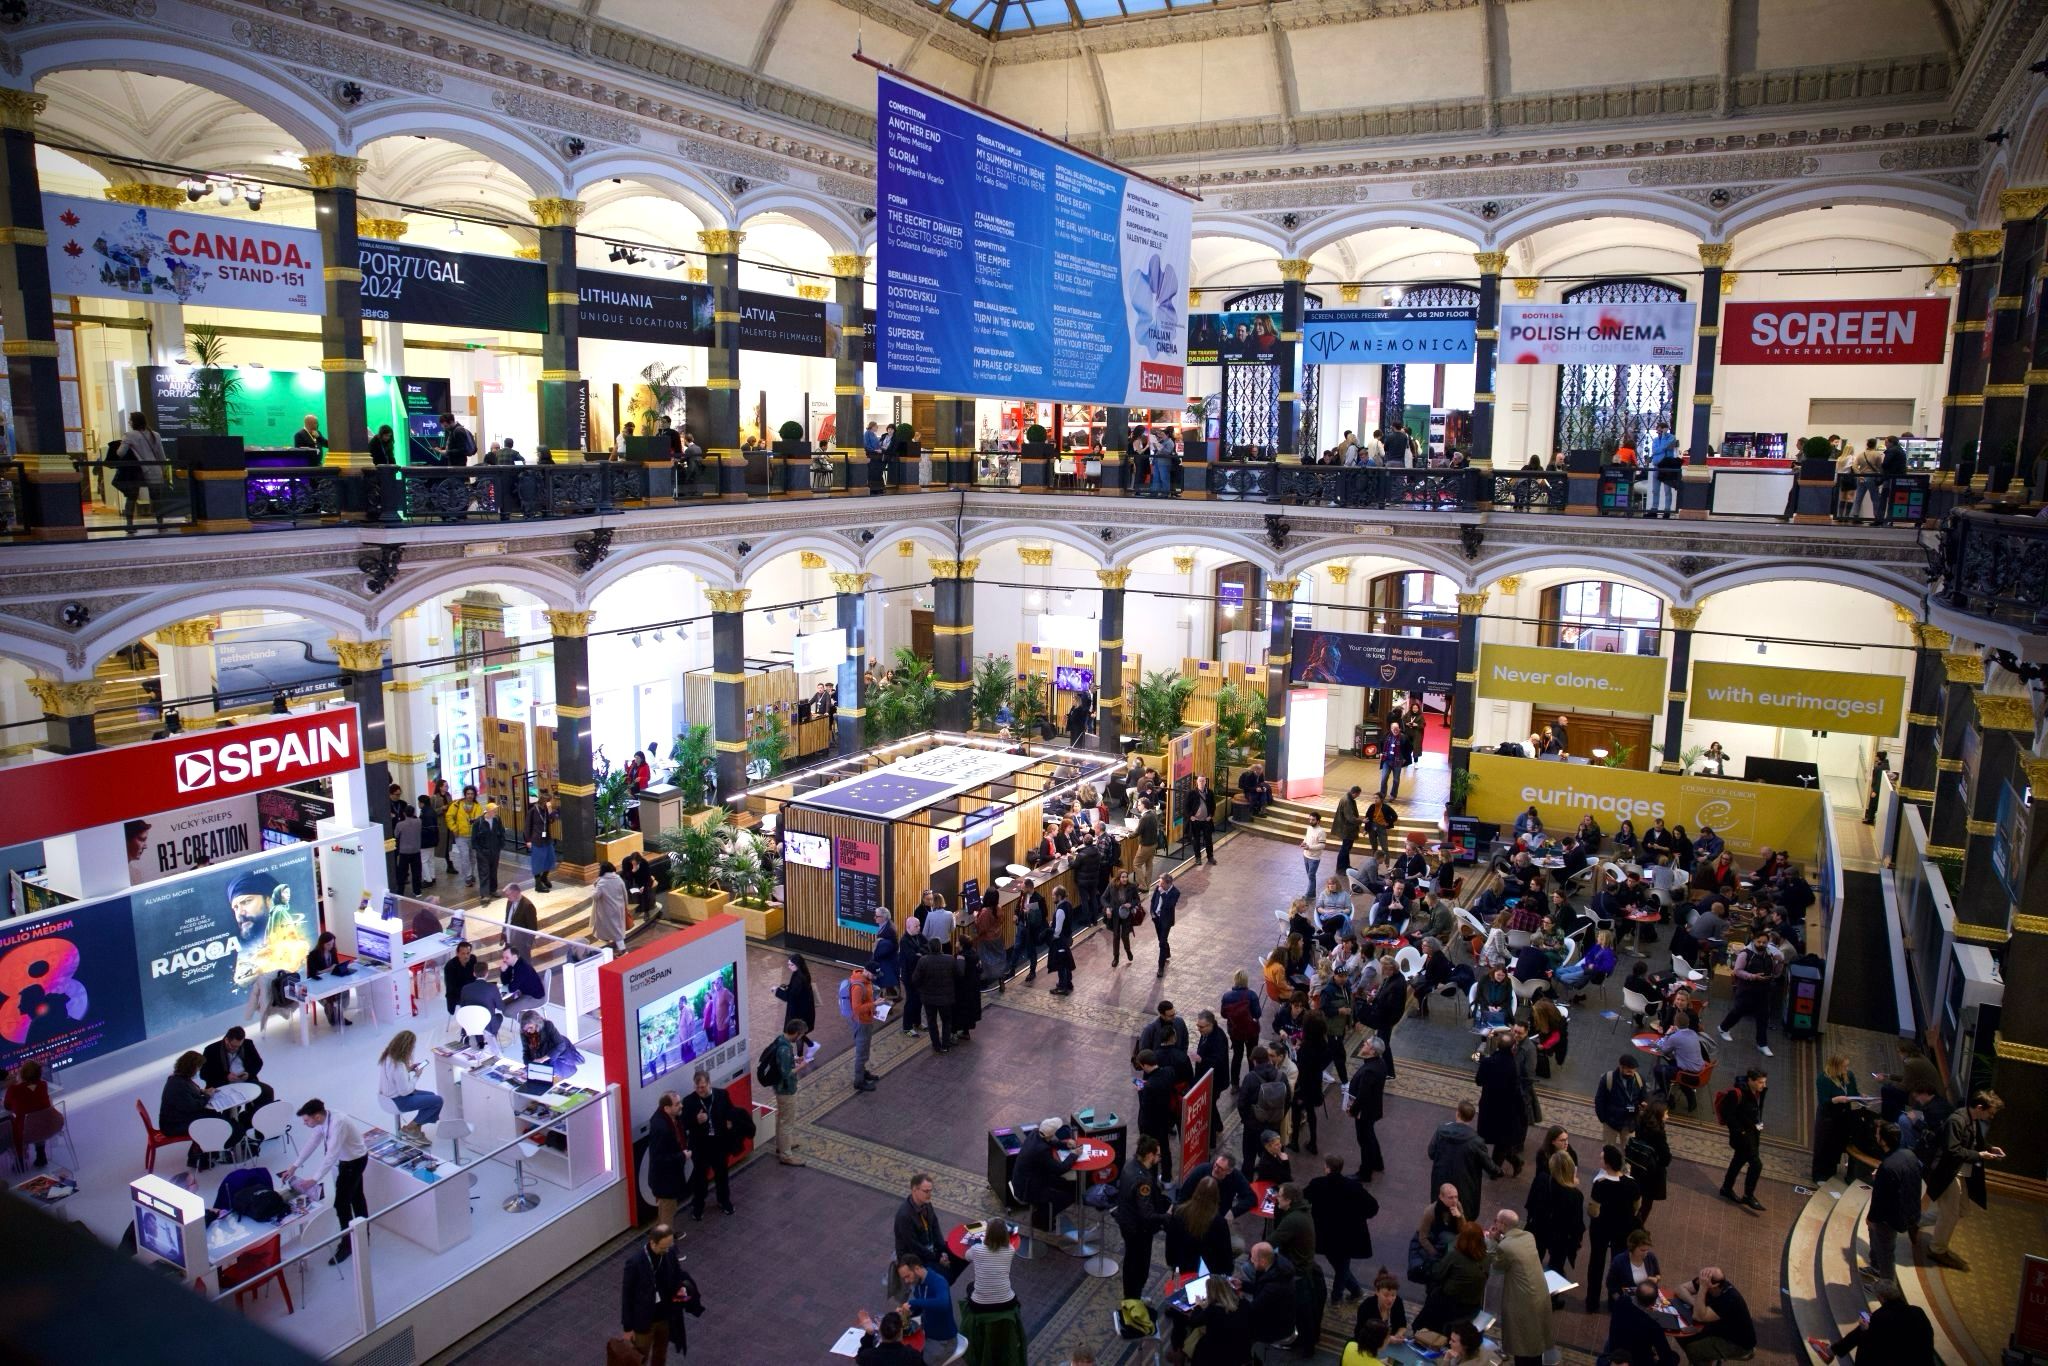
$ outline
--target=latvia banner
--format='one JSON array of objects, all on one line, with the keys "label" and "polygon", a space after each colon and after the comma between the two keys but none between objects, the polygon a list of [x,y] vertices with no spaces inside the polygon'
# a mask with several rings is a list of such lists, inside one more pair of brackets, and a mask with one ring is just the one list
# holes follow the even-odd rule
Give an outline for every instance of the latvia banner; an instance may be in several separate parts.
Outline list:
[{"label": "latvia banner", "polygon": [[52,292],[157,303],[314,314],[323,312],[322,255],[318,232],[284,227],[241,214],[191,214],[46,193],[43,198]]},{"label": "latvia banner", "polygon": [[1693,360],[1695,309],[1691,302],[1669,302],[1614,304],[1501,304],[1499,327],[1499,364],[1591,364],[1684,365]]},{"label": "latvia banner", "polygon": [[1722,363],[1732,365],[1802,364],[1933,364],[1943,360],[1950,303],[1942,297],[1912,297],[1899,299],[1815,302],[1731,302],[1724,304]]}]

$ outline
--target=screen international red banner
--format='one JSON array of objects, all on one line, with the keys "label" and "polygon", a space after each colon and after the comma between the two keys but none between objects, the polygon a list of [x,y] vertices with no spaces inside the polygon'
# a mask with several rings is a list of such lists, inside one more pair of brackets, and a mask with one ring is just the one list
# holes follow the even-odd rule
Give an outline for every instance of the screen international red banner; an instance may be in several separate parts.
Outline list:
[{"label": "screen international red banner", "polygon": [[1943,359],[1950,304],[1942,297],[1907,298],[1851,301],[1727,302],[1723,306],[1721,362],[1732,365],[1811,364],[1937,364]]},{"label": "screen international red banner", "polygon": [[0,769],[0,809],[9,813],[10,837],[16,842],[38,840],[225,798],[278,788],[360,767],[362,755],[356,708],[348,706],[266,719],[215,730]]}]

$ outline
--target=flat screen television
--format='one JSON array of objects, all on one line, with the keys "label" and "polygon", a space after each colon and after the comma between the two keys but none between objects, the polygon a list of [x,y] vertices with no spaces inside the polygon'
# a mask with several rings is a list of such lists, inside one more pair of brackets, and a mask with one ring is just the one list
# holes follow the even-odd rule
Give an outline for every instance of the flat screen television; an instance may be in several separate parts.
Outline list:
[{"label": "flat screen television", "polygon": [[1085,667],[1070,665],[1056,665],[1054,669],[1054,684],[1056,689],[1062,691],[1086,693],[1092,691],[1094,682],[1094,670]]},{"label": "flat screen television", "polygon": [[641,1086],[648,1086],[660,1077],[712,1052],[739,1032],[736,964],[730,963],[639,1008],[638,1017]]}]

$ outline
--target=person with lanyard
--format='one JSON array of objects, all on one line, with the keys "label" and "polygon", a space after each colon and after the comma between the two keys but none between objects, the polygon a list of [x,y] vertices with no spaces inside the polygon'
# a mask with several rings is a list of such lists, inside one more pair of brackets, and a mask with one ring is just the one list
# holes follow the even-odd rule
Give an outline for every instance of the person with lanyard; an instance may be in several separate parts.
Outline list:
[{"label": "person with lanyard", "polygon": [[687,1355],[686,1315],[700,1315],[705,1311],[694,1279],[684,1271],[674,1248],[675,1234],[670,1224],[658,1223],[650,1228],[640,1253],[627,1256],[623,1273],[621,1327],[648,1366],[659,1366],[666,1362],[671,1341]]},{"label": "person with lanyard", "polygon": [[964,1265],[952,1256],[941,1232],[933,1199],[935,1184],[929,1173],[919,1172],[912,1176],[907,1196],[895,1214],[892,1227],[895,1257],[899,1260],[914,1256],[952,1276],[957,1276]]},{"label": "person with lanyard", "polygon": [[737,1117],[732,1101],[724,1091],[712,1088],[708,1071],[700,1068],[694,1072],[692,1093],[683,1098],[676,1114],[691,1161],[691,1219],[702,1220],[706,1197],[715,1179],[718,1206],[727,1216],[735,1213],[728,1186],[727,1163],[733,1147]]},{"label": "person with lanyard", "polygon": [[1072,994],[1074,962],[1072,948],[1074,929],[1074,912],[1063,886],[1056,889],[1052,918],[1048,931],[1048,967],[1056,974],[1057,982],[1050,994],[1063,996]]},{"label": "person with lanyard", "polygon": [[688,1145],[680,1113],[681,1097],[671,1090],[660,1097],[656,1111],[648,1124],[647,1163],[647,1187],[655,1197],[658,1223],[671,1225],[688,1185],[686,1156]]},{"label": "person with lanyard", "polygon": [[320,1098],[307,1100],[297,1111],[307,1136],[299,1157],[278,1174],[300,1192],[310,1192],[331,1173],[335,1176],[334,1211],[343,1236],[327,1261],[332,1266],[347,1260],[353,1251],[348,1229],[353,1219],[367,1219],[369,1214],[364,1191],[364,1174],[369,1160],[367,1148],[355,1123],[345,1116],[329,1113]]},{"label": "person with lanyard", "polygon": [[1197,775],[1193,789],[1188,796],[1185,811],[1188,841],[1192,857],[1198,864],[1204,860],[1211,866],[1215,866],[1214,835],[1216,809],[1215,796],[1206,775]]}]

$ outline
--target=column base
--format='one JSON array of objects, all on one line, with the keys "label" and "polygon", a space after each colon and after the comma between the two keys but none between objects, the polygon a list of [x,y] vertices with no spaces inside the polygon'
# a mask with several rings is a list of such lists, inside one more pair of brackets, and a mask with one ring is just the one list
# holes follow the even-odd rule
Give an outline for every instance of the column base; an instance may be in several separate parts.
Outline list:
[{"label": "column base", "polygon": [[550,878],[561,878],[580,884],[591,884],[598,874],[596,862],[586,864],[580,863],[558,862]]}]

